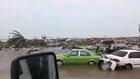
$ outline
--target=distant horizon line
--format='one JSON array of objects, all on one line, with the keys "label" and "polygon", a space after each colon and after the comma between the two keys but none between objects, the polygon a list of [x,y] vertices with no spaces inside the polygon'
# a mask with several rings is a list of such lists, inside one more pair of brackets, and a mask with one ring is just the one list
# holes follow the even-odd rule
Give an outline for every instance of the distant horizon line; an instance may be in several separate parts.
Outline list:
[{"label": "distant horizon line", "polygon": [[[49,37],[46,39],[51,39],[64,38],[62,39],[66,38],[70,39],[68,38],[73,39],[83,39],[88,38],[86,39],[91,38],[118,38],[129,37],[133,38],[131,37],[140,37],[138,36],[118,36],[114,37]],[[0,38],[0,40],[8,40],[10,38]],[[34,39],[32,38],[26,38],[25,36],[25,39]],[[40,39],[42,38],[37,38]]]}]

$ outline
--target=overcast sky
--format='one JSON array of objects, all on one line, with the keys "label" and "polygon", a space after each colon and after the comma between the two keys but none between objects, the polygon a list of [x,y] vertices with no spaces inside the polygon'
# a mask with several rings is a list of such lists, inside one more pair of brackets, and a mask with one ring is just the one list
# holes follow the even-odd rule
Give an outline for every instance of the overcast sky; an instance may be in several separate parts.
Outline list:
[{"label": "overcast sky", "polygon": [[40,37],[38,36],[45,35],[49,37],[98,37],[102,37],[106,36],[108,37],[129,36],[138,36],[139,34],[138,29],[138,25],[140,22],[140,1],[138,0],[0,0],[0,39],[4,38],[8,38],[8,36],[11,30],[17,30],[23,34],[26,38],[32,38],[35,36]]}]

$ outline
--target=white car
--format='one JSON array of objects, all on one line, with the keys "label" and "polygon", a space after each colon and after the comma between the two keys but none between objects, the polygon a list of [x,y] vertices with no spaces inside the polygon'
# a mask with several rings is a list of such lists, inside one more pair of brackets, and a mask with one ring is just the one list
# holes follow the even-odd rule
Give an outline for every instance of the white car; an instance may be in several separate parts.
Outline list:
[{"label": "white car", "polygon": [[[121,50],[117,51],[111,54],[105,55],[105,58],[101,58],[100,61],[100,65],[99,63],[100,67],[104,68],[104,65],[102,65],[108,62],[114,62],[112,63],[116,62],[116,66],[121,67],[125,67],[127,69],[133,69],[135,67],[140,67],[140,51],[136,50]],[[111,67],[113,65],[110,65],[110,69]],[[113,69],[115,66],[114,64]]]}]

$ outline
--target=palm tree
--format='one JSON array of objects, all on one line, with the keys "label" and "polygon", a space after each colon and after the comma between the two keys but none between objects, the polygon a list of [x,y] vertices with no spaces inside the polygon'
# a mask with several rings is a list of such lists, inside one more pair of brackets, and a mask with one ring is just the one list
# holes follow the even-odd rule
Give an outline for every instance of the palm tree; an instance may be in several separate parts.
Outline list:
[{"label": "palm tree", "polygon": [[22,34],[15,30],[11,30],[13,31],[9,34],[12,34],[12,38],[9,38],[8,43],[8,44],[13,46],[13,45],[17,48],[21,47],[25,47],[26,45],[26,40]]}]

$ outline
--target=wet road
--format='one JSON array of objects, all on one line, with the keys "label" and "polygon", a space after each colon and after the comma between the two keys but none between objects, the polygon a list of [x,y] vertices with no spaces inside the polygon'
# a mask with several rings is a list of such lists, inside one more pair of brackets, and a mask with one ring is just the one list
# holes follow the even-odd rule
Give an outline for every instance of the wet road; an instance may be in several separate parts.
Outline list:
[{"label": "wet road", "polygon": [[[140,79],[140,68],[135,69],[131,71],[122,70],[114,71],[108,72],[110,71],[102,71],[97,69],[97,66],[80,65],[79,65],[64,65],[63,67],[59,68],[59,75],[60,79]],[[26,53],[22,51],[22,53],[20,51],[21,54],[19,54],[19,52],[13,52],[9,51],[7,52],[0,52],[0,79],[10,79],[10,68],[11,60],[18,56],[22,54],[22,56],[24,54]],[[50,49],[47,49],[44,51],[52,51],[56,53],[57,54],[63,53],[69,51],[67,50]]]}]

